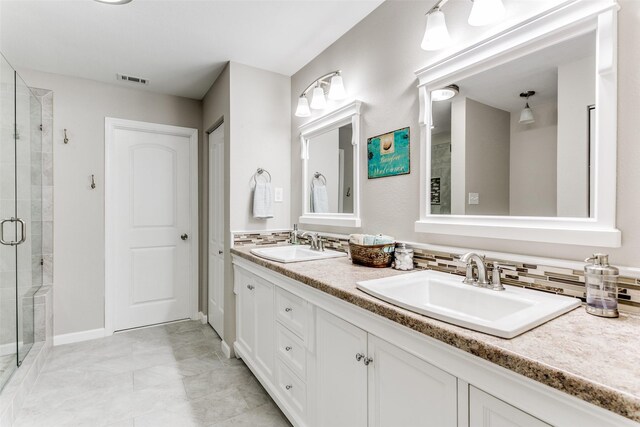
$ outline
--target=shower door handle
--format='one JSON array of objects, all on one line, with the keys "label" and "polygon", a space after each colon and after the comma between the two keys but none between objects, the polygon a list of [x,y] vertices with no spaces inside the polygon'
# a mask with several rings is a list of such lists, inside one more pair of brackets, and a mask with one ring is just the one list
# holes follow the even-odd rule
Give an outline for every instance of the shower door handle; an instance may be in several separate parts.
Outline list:
[{"label": "shower door handle", "polygon": [[[21,244],[25,242],[26,238],[26,223],[21,219],[12,217],[4,220],[0,221],[0,244],[11,246],[16,246]],[[21,227],[21,236],[20,240],[14,241],[6,241],[4,238],[4,226],[6,222],[19,222]]]}]

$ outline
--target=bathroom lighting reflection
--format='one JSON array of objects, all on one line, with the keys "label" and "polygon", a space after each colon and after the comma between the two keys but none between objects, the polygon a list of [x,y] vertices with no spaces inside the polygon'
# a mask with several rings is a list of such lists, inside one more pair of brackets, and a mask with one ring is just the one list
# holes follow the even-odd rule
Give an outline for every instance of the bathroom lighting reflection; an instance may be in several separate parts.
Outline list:
[{"label": "bathroom lighting reflection", "polygon": [[120,5],[129,3],[133,0],[93,0],[100,3],[101,3],[117,5]]},{"label": "bathroom lighting reflection", "polygon": [[450,45],[452,41],[447,28],[445,20],[445,16],[443,12],[438,9],[427,13],[427,21],[424,36],[421,45],[421,49],[429,51],[438,50]]},{"label": "bathroom lighting reflection", "polygon": [[505,8],[502,0],[473,0],[473,5],[468,21],[469,25],[474,26],[483,26],[492,24],[498,22],[505,14]]},{"label": "bathroom lighting reflection", "polygon": [[443,101],[448,100],[458,95],[459,91],[459,87],[453,84],[443,88],[434,90],[431,93],[431,100],[435,102]]}]

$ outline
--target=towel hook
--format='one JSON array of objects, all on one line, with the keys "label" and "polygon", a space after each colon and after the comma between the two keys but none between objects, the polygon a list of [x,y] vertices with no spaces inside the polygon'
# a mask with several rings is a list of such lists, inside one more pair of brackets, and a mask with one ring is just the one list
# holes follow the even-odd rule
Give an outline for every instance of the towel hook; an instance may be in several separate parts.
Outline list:
[{"label": "towel hook", "polygon": [[271,175],[267,170],[262,168],[258,168],[256,172],[256,174],[254,174],[254,180],[257,184],[257,177],[260,176],[264,176],[262,175],[266,173],[266,175],[269,176],[264,178],[268,181],[265,182],[271,182]]},{"label": "towel hook", "polygon": [[64,141],[63,139],[64,144],[68,144],[69,143],[69,139],[67,135],[67,129],[64,129]]}]

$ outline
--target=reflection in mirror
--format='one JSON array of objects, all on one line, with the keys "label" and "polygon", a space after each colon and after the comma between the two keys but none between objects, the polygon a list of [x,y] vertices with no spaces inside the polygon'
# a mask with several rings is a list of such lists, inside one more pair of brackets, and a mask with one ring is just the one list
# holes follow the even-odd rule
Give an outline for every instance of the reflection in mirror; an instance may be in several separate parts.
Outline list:
[{"label": "reflection in mirror", "polygon": [[587,218],[593,215],[593,180],[594,160],[590,154],[594,152],[595,70],[596,35],[593,31],[454,82],[457,87],[446,95],[432,93],[431,162],[431,214],[498,215]]},{"label": "reflection in mirror", "polygon": [[309,156],[307,165],[309,189],[309,213],[353,213],[353,163],[352,125],[348,124],[309,139]]}]

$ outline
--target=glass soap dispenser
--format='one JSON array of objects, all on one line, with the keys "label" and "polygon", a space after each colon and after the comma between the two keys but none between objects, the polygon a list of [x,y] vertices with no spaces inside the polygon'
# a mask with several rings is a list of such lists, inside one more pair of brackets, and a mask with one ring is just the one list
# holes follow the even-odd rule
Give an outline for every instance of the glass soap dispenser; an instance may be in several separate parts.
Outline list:
[{"label": "glass soap dispenser", "polygon": [[618,317],[617,288],[619,269],[608,264],[608,255],[598,253],[585,260],[588,264],[584,267],[587,305],[586,308],[587,313],[602,317]]}]

